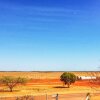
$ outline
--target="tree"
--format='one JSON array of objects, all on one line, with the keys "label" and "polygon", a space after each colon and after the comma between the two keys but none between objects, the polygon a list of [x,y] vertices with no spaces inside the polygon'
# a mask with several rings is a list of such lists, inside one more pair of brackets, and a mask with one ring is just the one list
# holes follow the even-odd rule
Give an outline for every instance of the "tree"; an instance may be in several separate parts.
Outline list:
[{"label": "tree", "polygon": [[19,84],[25,84],[27,80],[24,78],[19,77],[17,78],[9,76],[5,76],[4,78],[3,76],[0,80],[0,83],[5,85],[6,86],[10,89],[10,92],[12,92],[14,87],[18,85]]},{"label": "tree", "polygon": [[64,82],[64,86],[65,85],[67,84],[69,89],[70,86],[72,82],[73,84],[75,82],[77,78],[73,73],[65,72],[60,76],[60,80]]}]

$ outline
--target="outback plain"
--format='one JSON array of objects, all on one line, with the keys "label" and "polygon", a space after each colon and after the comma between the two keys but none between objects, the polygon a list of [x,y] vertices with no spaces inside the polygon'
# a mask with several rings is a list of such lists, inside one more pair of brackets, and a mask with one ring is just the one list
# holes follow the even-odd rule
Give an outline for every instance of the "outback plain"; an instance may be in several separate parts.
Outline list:
[{"label": "outback plain", "polygon": [[[0,85],[0,97],[13,97],[29,95],[38,96],[47,95],[62,94],[60,95],[70,94],[68,95],[73,94],[85,94],[90,93],[91,97],[91,100],[99,100],[100,96],[100,83],[99,81],[97,82],[93,80],[77,80],[75,83],[71,84],[70,88],[64,87],[63,88],[63,84],[61,80],[60,82],[60,77],[63,72],[0,72],[0,77],[6,76],[21,77],[28,79],[27,83],[26,83],[23,85],[16,85],[18,86],[14,87],[13,92],[9,92],[9,90],[7,86]],[[77,76],[94,76],[98,77],[100,76],[100,72],[99,71],[97,72],[86,72],[82,71],[84,72],[70,72],[73,73]]]}]

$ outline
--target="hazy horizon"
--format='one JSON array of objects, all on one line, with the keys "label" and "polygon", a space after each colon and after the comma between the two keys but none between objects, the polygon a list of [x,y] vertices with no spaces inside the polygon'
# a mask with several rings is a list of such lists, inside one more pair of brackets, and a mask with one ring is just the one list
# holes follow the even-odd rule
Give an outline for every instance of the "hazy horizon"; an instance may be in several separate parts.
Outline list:
[{"label": "hazy horizon", "polygon": [[100,68],[100,1],[98,0],[44,0],[0,0],[0,71],[55,71],[63,71],[61,70],[68,71],[98,71]]}]

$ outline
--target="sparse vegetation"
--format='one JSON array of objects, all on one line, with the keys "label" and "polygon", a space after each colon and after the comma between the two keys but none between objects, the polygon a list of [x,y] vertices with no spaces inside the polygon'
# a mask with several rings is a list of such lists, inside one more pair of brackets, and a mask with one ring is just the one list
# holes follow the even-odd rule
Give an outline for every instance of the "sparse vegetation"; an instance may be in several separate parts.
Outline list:
[{"label": "sparse vegetation", "polygon": [[[10,76],[14,78],[16,77],[18,78],[20,76],[26,78],[24,79],[28,79],[26,84],[24,85],[20,85],[20,83],[16,85],[13,89],[13,92],[9,92],[9,90],[8,86],[4,84],[5,83],[0,84],[0,95],[5,98],[11,97],[11,98],[10,100],[11,100],[13,96],[15,99],[15,95],[16,96],[20,98],[16,98],[20,100],[23,96],[38,95],[36,96],[42,95],[47,93],[48,94],[53,94],[57,93],[61,94],[74,93],[94,93],[100,91],[100,85],[96,84],[97,83],[92,84],[92,83],[88,81],[90,80],[80,80],[80,76],[94,76],[90,74],[92,73],[96,73],[97,75],[96,74],[97,79],[99,79],[100,73],[100,72],[69,72],[72,73],[76,76],[76,79],[78,78],[77,76],[79,76],[79,80],[81,81],[76,81],[75,84],[73,84],[71,88],[67,88],[62,86],[62,81],[60,81],[60,76],[65,72],[0,72],[0,77],[5,76],[3,77],[8,76],[6,77]],[[94,87],[95,85],[95,89],[92,89],[90,86]],[[4,100],[8,100],[10,99],[1,99]],[[94,100],[94,96],[92,96],[93,100]],[[67,87],[67,84],[66,85]]]},{"label": "sparse vegetation", "polygon": [[18,85],[18,84],[22,84],[26,83],[26,79],[24,78],[19,77],[17,78],[9,76],[5,76],[4,78],[3,76],[0,80],[0,83],[6,86],[10,89],[10,92],[12,92],[14,87]]},{"label": "sparse vegetation", "polygon": [[27,96],[17,97],[16,100],[34,100],[34,97],[29,95],[25,95]]}]

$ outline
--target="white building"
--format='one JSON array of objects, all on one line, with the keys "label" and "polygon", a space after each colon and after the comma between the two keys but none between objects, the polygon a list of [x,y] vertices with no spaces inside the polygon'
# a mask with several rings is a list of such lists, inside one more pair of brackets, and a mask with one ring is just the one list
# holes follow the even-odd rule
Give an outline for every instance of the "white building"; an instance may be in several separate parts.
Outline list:
[{"label": "white building", "polygon": [[96,79],[96,76],[77,76],[83,80],[85,80],[88,79],[86,80],[91,79]]}]

